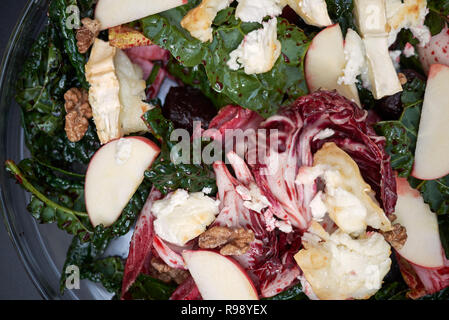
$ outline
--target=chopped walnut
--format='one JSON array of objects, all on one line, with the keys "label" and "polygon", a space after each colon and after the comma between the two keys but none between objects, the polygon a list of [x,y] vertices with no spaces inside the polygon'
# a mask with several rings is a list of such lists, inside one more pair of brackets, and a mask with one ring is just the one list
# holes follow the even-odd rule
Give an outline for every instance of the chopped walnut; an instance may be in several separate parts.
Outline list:
[{"label": "chopped walnut", "polygon": [[401,85],[405,85],[408,81],[408,80],[404,73],[398,73],[398,78],[401,84]]},{"label": "chopped walnut", "polygon": [[152,270],[150,275],[164,282],[168,283],[173,281],[179,284],[183,283],[189,276],[189,272],[185,270],[172,268],[166,264],[159,258],[153,258],[151,261]]},{"label": "chopped walnut", "polygon": [[199,240],[199,248],[210,249],[221,247],[220,254],[225,255],[240,255],[245,254],[248,250],[250,246],[251,242],[253,242],[255,238],[253,231],[248,229],[240,228],[236,229],[232,229],[227,227],[215,226],[200,235]]},{"label": "chopped walnut", "polygon": [[64,96],[65,102],[66,117],[65,128],[66,133],[69,140],[73,142],[77,142],[81,140],[84,136],[88,128],[89,124],[88,119],[92,118],[92,110],[89,104],[88,99],[88,94],[86,90],[76,88],[72,88],[66,92]]},{"label": "chopped walnut", "polygon": [[406,228],[399,224],[394,224],[393,226],[393,230],[389,231],[383,232],[382,233],[386,241],[390,243],[392,247],[396,249],[397,250],[401,249],[405,243],[407,239],[407,235]]},{"label": "chopped walnut", "polygon": [[81,20],[82,24],[81,28],[77,30],[76,35],[78,50],[82,54],[87,52],[94,42],[100,31],[101,26],[99,21],[90,19],[89,18],[85,18]]}]

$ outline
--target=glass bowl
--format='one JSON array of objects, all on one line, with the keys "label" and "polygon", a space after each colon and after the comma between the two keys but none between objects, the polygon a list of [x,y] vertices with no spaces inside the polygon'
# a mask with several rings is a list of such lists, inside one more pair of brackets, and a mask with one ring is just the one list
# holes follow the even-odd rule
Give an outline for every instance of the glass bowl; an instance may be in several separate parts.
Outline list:
[{"label": "glass bowl", "polygon": [[80,290],[67,290],[63,296],[59,291],[59,281],[67,250],[72,238],[53,224],[43,226],[36,222],[28,212],[26,208],[30,195],[18,186],[5,170],[3,165],[6,159],[10,159],[17,162],[29,155],[25,147],[23,133],[20,123],[19,107],[14,100],[16,79],[29,52],[28,51],[33,41],[42,29],[47,19],[48,0],[29,0],[12,34],[0,66],[0,200],[4,223],[12,241],[29,276],[44,299],[108,299],[112,297],[102,287],[88,281],[81,281]]}]

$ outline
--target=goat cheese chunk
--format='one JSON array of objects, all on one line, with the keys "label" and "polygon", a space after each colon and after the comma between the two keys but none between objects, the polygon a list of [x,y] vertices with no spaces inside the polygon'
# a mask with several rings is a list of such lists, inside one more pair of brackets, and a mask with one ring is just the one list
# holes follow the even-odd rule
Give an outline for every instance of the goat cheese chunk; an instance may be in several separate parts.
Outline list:
[{"label": "goat cheese chunk", "polygon": [[234,0],[203,0],[200,5],[194,8],[188,12],[181,22],[181,26],[190,32],[190,33],[194,38],[198,39],[202,42],[208,42],[212,41],[213,37],[212,23],[216,16],[218,12],[228,7]]},{"label": "goat cheese chunk", "polygon": [[235,16],[245,22],[255,22],[262,23],[263,19],[267,16],[274,17],[279,16],[282,12],[282,7],[281,0],[238,0],[239,4],[238,4],[236,9]]},{"label": "goat cheese chunk", "polygon": [[146,132],[149,130],[142,119],[142,115],[154,107],[153,106],[142,101],[146,99],[145,88],[146,90],[146,83],[143,79],[143,70],[137,65],[132,63],[126,54],[122,50],[118,49],[115,56],[114,61],[116,69],[116,74],[120,85],[119,96],[121,106],[120,121],[123,133],[126,135],[138,132]]},{"label": "goat cheese chunk", "polygon": [[424,25],[425,19],[429,11],[427,7],[427,0],[388,0],[386,4],[386,8],[387,22],[390,28],[388,39],[388,44],[391,45],[396,41],[397,36],[402,29],[409,29],[419,41],[422,47],[429,43],[431,36],[429,28]]},{"label": "goat cheese chunk", "polygon": [[374,98],[378,100],[386,96],[392,95],[403,90],[393,64],[389,55],[388,34],[388,27],[386,9],[386,0],[354,0],[354,8],[358,30],[362,37],[363,45],[365,49],[369,81]]},{"label": "goat cheese chunk", "polygon": [[302,184],[306,184],[319,177],[324,181],[325,187],[324,193],[318,193],[311,203],[311,209],[314,220],[321,221],[324,216],[323,212],[326,211],[331,219],[342,231],[351,235],[356,236],[363,234],[368,226],[385,231],[390,231],[392,228],[391,223],[374,198],[374,193],[371,188],[364,180],[357,165],[347,153],[342,150],[334,143],[326,143],[314,156],[314,167],[303,167],[299,172],[295,183]]},{"label": "goat cheese chunk", "polygon": [[336,231],[330,235],[315,221],[304,235],[302,243],[304,248],[299,251],[294,257],[304,274],[304,278],[310,286],[313,293],[318,299],[327,300],[362,299],[368,299],[380,289],[383,279],[390,269],[391,263],[390,257],[391,251],[390,247],[382,235],[376,232],[371,232],[361,235],[357,240],[341,230]]},{"label": "goat cheese chunk", "polygon": [[285,0],[286,2],[307,24],[319,27],[323,27],[332,25],[333,23],[328,14],[327,5],[325,0]]},{"label": "goat cheese chunk", "polygon": [[115,72],[116,70],[114,62],[114,58],[116,54],[117,49],[109,45],[109,43],[96,38],[92,48],[89,60],[86,65],[86,78],[90,85],[89,92],[89,102],[91,106],[94,120],[100,142],[104,144],[114,139],[120,138],[123,134],[120,122],[121,105],[119,95],[120,86],[119,81]]},{"label": "goat cheese chunk", "polygon": [[214,220],[219,211],[219,201],[206,196],[202,192],[194,193],[189,193],[185,190],[179,189],[162,199],[154,202],[152,209],[152,213],[156,218],[154,222],[155,233],[162,239],[174,244],[181,246],[185,245],[189,241],[195,238],[205,231],[206,229]]},{"label": "goat cheese chunk", "polygon": [[230,53],[230,58],[227,63],[228,67],[232,70],[237,70],[243,67],[246,74],[258,74],[267,72],[271,70],[279,57],[281,52],[281,44],[277,37],[277,19],[273,18],[267,22],[263,22],[263,28],[251,32],[245,36],[238,48]]},{"label": "goat cheese chunk", "polygon": [[357,78],[360,74],[364,88],[370,88],[371,86],[368,75],[368,66],[366,56],[365,48],[363,42],[358,33],[351,29],[348,29],[345,40],[344,50],[345,60],[345,67],[343,71],[343,75],[339,77],[338,84],[342,84],[351,85],[357,82]]},{"label": "goat cheese chunk", "polygon": [[90,85],[89,94],[89,102],[92,108],[93,116],[100,142],[103,144],[128,134],[139,132],[147,132],[148,128],[140,117],[147,111],[154,107],[144,102],[146,84],[143,78],[143,73],[140,67],[132,63],[131,61],[123,51],[112,46],[107,42],[96,39],[93,46],[89,60],[86,65],[86,78]]}]

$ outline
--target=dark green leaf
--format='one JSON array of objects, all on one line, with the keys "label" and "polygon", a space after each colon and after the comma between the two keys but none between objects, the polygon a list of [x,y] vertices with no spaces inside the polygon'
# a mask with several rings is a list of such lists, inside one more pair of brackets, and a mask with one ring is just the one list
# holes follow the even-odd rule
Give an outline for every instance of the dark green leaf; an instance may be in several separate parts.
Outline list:
[{"label": "dark green leaf", "polygon": [[83,265],[80,270],[80,279],[88,279],[92,281],[97,283],[101,283],[105,289],[112,293],[119,295],[121,290],[124,268],[124,261],[119,257],[106,257],[108,258],[99,259],[92,262],[88,264]]},{"label": "dark green leaf", "polygon": [[353,8],[354,8],[352,0],[326,0],[326,2],[330,18],[335,22],[340,24],[343,34],[345,35],[348,28],[355,30],[357,30],[354,21]]},{"label": "dark green leaf", "polygon": [[180,22],[189,9],[198,3],[194,1],[186,5],[142,19],[142,23],[144,34],[157,44],[169,50],[172,54],[183,66],[194,67],[203,64],[212,89],[225,95],[236,104],[258,112],[263,116],[269,116],[276,112],[280,105],[288,103],[303,95],[308,93],[304,75],[303,61],[310,42],[308,38],[301,29],[294,25],[289,24],[286,19],[278,18],[278,38],[282,46],[282,53],[271,71],[256,75],[247,75],[242,69],[235,71],[229,69],[225,62],[229,59],[229,54],[238,47],[243,39],[244,35],[260,27],[258,23],[244,23],[234,17],[234,8],[229,8],[219,13],[215,22],[212,42],[203,43],[191,37],[189,33],[180,26]]},{"label": "dark green leaf", "polygon": [[168,300],[176,288],[176,285],[167,284],[159,280],[144,274],[140,274],[139,276],[129,290],[127,294],[134,300]]},{"label": "dark green leaf", "polygon": [[74,26],[70,26],[69,20],[72,13],[66,8],[72,5],[77,6],[77,0],[51,0],[49,8],[49,17],[51,22],[59,33],[62,38],[64,46],[64,52],[67,54],[72,65],[75,68],[77,77],[79,82],[86,90],[90,87],[85,77],[85,71],[86,57],[78,51],[76,36]]},{"label": "dark green leaf", "polygon": [[302,286],[299,282],[297,285],[295,285],[288,289],[282,292],[275,296],[268,298],[264,299],[267,300],[307,300],[309,299],[303,291]]}]

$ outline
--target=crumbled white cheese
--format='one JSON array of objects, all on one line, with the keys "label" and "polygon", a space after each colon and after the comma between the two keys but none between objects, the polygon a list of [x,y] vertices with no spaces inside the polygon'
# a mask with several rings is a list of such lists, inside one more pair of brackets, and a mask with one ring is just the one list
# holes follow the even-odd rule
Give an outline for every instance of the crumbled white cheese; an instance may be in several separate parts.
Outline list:
[{"label": "crumbled white cheese", "polygon": [[344,50],[345,60],[345,67],[343,71],[343,75],[339,77],[338,84],[342,84],[351,85],[357,82],[357,78],[360,74],[361,76],[364,87],[370,87],[370,84],[368,74],[368,64],[367,64],[365,48],[362,40],[358,34],[353,29],[348,29],[345,40]]},{"label": "crumbled white cheese", "polygon": [[273,18],[267,22],[263,22],[263,28],[251,32],[245,36],[238,48],[230,53],[230,58],[227,63],[228,67],[232,70],[237,70],[243,67],[246,74],[258,74],[270,71],[279,57],[281,52],[281,44],[277,37],[277,19]]},{"label": "crumbled white cheese", "polygon": [[201,192],[189,194],[186,190],[178,189],[173,193],[162,199],[154,202],[152,208],[152,212],[155,217],[154,226],[156,234],[163,239],[171,243],[182,246],[191,240],[195,238],[205,231],[208,225],[212,223],[219,211],[219,201],[206,196]]},{"label": "crumbled white cheese", "polygon": [[328,14],[327,5],[325,0],[284,0],[307,24],[319,27],[323,27],[331,25],[333,23]]},{"label": "crumbled white cheese", "polygon": [[313,220],[318,221],[322,221],[324,217],[327,212],[327,208],[322,199],[323,195],[322,191],[319,191],[310,203],[310,207],[312,214]]},{"label": "crumbled white cheese", "polygon": [[118,140],[116,147],[115,158],[116,162],[118,165],[122,165],[126,163],[130,158],[132,153],[132,143],[130,139],[128,139],[122,138]]},{"label": "crumbled white cheese", "polygon": [[297,184],[310,185],[319,177],[324,181],[325,187],[324,193],[318,192],[310,204],[310,208],[314,219],[318,221],[324,217],[323,211],[325,210],[333,222],[346,233],[354,235],[360,235],[365,231],[367,226],[386,231],[391,230],[391,224],[383,211],[375,201],[372,196],[372,191],[370,187],[364,180],[357,165],[351,157],[333,143],[326,143],[314,156],[314,167],[300,167],[296,181]]},{"label": "crumbled white cheese", "polygon": [[391,59],[393,63],[395,69],[398,70],[400,69],[400,57],[402,53],[402,51],[400,50],[390,50],[389,53]]},{"label": "crumbled white cheese", "polygon": [[236,186],[236,190],[242,198],[244,200],[243,205],[247,208],[256,212],[261,213],[263,209],[264,209],[270,206],[270,203],[266,197],[262,194],[260,189],[255,183],[251,183],[248,189],[242,185]]},{"label": "crumbled white cheese", "polygon": [[189,11],[185,17],[181,21],[181,26],[190,32],[193,37],[203,42],[212,41],[213,37],[213,33],[212,24],[218,12],[228,7],[234,0],[203,0],[200,5],[196,7]]},{"label": "crumbled white cheese", "polygon": [[202,190],[203,193],[206,194],[210,194],[212,192],[212,188],[210,187],[204,187]]},{"label": "crumbled white cheese", "polygon": [[407,42],[404,48],[403,53],[406,58],[409,58],[415,55],[415,50],[414,46]]},{"label": "crumbled white cheese", "polygon": [[[340,229],[324,238],[315,233],[302,239],[304,248],[296,254],[295,258],[314,294],[317,298],[325,300],[362,299],[368,299],[381,287],[383,279],[390,269],[391,261],[389,257],[391,252],[389,244],[385,240],[383,236],[376,232],[371,232],[354,239]],[[321,233],[326,233],[323,228]]]},{"label": "crumbled white cheese", "polygon": [[263,19],[267,16],[274,17],[278,16],[282,13],[282,9],[281,0],[238,0],[239,4],[238,4],[236,9],[235,16],[245,22],[255,22],[262,23]]},{"label": "crumbled white cheese", "polygon": [[420,42],[420,46],[425,46],[430,41],[431,35],[430,31],[427,26],[424,25],[425,18],[429,11],[426,0],[404,0],[403,2],[400,0],[390,0],[386,2],[386,5],[387,22],[390,27],[390,30],[388,38],[388,44],[391,45],[396,41],[397,36],[402,29],[409,29]]},{"label": "crumbled white cheese", "polygon": [[314,136],[313,141],[326,139],[334,135],[335,133],[335,131],[329,128],[325,128],[325,129],[320,131],[319,133]]},{"label": "crumbled white cheese", "polygon": [[126,135],[138,132],[147,132],[148,128],[145,124],[141,117],[144,113],[153,108],[153,106],[142,101],[146,99],[145,88],[146,90],[146,83],[143,79],[143,71],[138,65],[134,64],[122,50],[118,49],[114,58],[114,64],[116,68],[116,73],[120,86],[119,95],[121,106],[120,121],[123,133]]}]

